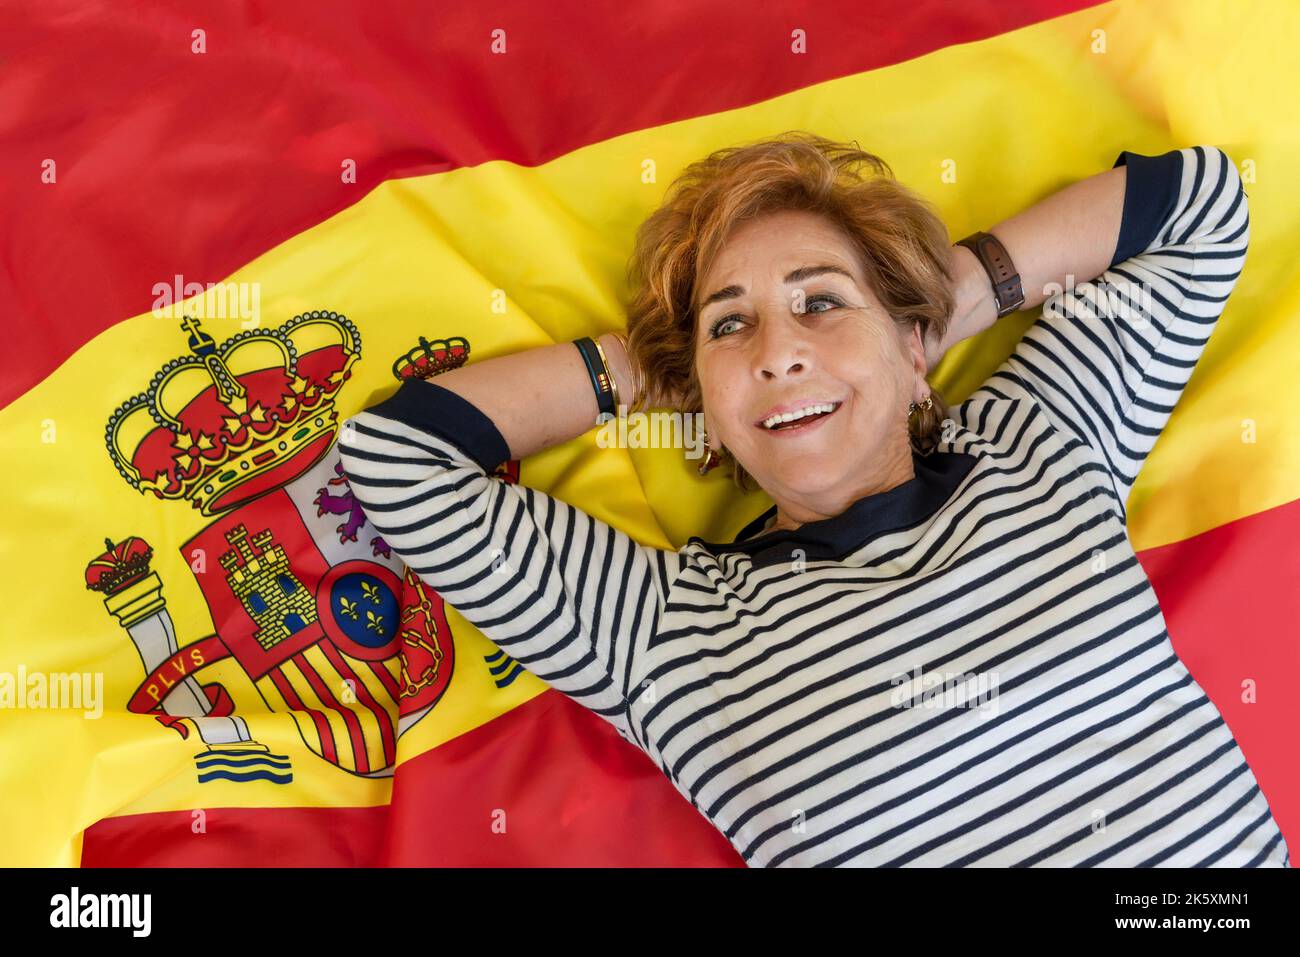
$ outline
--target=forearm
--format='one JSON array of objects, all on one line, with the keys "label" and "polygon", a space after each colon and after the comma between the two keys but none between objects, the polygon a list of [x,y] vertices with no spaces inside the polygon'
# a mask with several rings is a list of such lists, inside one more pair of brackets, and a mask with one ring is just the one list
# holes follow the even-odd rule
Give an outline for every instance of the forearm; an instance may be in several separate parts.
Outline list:
[{"label": "forearm", "polygon": [[[1025,298],[1022,310],[1040,306],[1055,289],[1093,280],[1108,267],[1117,245],[1122,217],[1128,167],[1118,166],[1073,183],[1023,211],[987,229],[1004,244],[1019,273]],[[975,255],[966,246],[951,246],[956,304],[943,349],[986,329],[998,319],[990,281]]]},{"label": "forearm", "polygon": [[[509,447],[512,458],[521,459],[584,434],[595,427],[599,409],[594,389],[580,354],[572,342],[563,342],[472,363],[436,376],[436,383],[460,395],[487,415],[495,423]],[[626,357],[619,339],[608,333],[597,338],[611,366],[622,404],[630,404],[633,389]]]}]

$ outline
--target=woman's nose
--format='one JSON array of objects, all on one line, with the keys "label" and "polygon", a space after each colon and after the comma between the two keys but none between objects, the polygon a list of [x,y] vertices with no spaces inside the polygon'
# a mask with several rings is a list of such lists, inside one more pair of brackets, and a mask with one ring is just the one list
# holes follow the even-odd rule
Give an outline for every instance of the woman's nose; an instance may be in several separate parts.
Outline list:
[{"label": "woman's nose", "polygon": [[758,375],[766,380],[777,379],[804,372],[808,359],[802,339],[789,325],[778,320],[760,321],[755,366]]}]

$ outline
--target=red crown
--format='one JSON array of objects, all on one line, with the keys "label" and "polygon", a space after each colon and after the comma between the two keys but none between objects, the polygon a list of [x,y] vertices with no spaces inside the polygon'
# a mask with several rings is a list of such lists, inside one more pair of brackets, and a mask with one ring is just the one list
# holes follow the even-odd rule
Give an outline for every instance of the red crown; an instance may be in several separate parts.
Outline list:
[{"label": "red crown", "polygon": [[400,380],[411,378],[426,379],[461,366],[467,362],[470,350],[469,342],[462,337],[429,340],[421,335],[418,346],[396,360],[393,365],[393,373]]},{"label": "red crown", "polygon": [[284,484],[311,467],[330,448],[337,416],[333,402],[360,353],[360,333],[347,318],[332,312],[315,311],[295,317],[274,330],[246,330],[217,345],[194,318],[186,317],[181,327],[189,332],[190,356],[174,359],[155,375],[148,389],[122,405],[109,419],[106,434],[107,447],[121,475],[134,487],[163,499],[188,500],[206,516],[226,511]]},{"label": "red crown", "polygon": [[110,538],[105,538],[106,552],[94,559],[86,568],[85,577],[88,589],[113,594],[148,574],[152,552],[151,547],[141,538],[129,537],[115,545]]}]

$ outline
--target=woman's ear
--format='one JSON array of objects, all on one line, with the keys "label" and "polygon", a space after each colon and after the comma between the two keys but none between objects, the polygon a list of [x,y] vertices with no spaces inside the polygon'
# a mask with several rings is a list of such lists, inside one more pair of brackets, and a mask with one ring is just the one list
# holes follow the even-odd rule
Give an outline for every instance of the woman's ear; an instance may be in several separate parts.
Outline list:
[{"label": "woman's ear", "polygon": [[907,341],[914,369],[923,380],[928,372],[928,367],[925,343],[922,334],[921,323],[917,322],[912,325],[910,334]]}]

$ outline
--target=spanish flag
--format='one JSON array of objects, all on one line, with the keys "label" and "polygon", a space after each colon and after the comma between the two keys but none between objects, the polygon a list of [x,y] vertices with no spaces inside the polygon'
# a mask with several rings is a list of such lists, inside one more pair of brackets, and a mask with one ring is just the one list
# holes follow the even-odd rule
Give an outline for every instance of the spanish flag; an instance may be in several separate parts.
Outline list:
[{"label": "spanish flag", "polygon": [[[8,504],[0,537],[4,594],[0,650],[0,863],[26,865],[742,865],[740,857],[637,748],[504,654],[407,569],[365,519],[338,464],[337,427],[412,376],[428,377],[480,359],[621,328],[632,235],[685,165],[716,149],[798,128],[862,144],[939,208],[954,238],[987,226],[1108,165],[1121,149],[1156,154],[1191,143],[1216,143],[1239,162],[1252,207],[1252,255],[1217,330],[1128,501],[1129,534],[1158,593],[1176,649],[1232,728],[1289,842],[1300,845],[1296,618],[1300,617],[1300,434],[1288,418],[1300,397],[1300,270],[1293,248],[1300,231],[1300,137],[1291,98],[1300,85],[1300,22],[1272,0],[1051,0],[649,4],[522,3],[280,3],[264,8],[53,1],[0,11],[0,316],[5,317],[0,442]],[[660,548],[729,537],[770,503],[722,482],[702,483],[680,451],[598,449],[593,433],[499,470]],[[957,403],[997,368],[1036,316],[1026,311],[952,350],[932,378]]]}]

